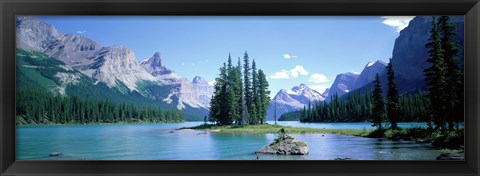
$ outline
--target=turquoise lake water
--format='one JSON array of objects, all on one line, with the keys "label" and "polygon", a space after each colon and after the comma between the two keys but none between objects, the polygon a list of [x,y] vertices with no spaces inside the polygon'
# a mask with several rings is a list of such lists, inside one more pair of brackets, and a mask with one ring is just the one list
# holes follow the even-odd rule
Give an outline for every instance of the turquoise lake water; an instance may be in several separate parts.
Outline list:
[{"label": "turquoise lake water", "polygon": [[[394,141],[359,137],[325,134],[291,134],[295,137],[309,145],[309,154],[302,156],[292,156],[257,154],[253,153],[258,149],[271,143],[276,136],[272,134],[222,134],[190,130],[175,130],[179,128],[198,125],[203,122],[186,122],[182,123],[162,124],[113,124],[91,125],[65,125],[25,126],[17,127],[16,140],[16,154],[17,160],[251,160],[257,158],[269,160],[330,160],[336,158],[353,158],[363,160],[433,160],[442,152],[428,144],[418,144],[406,141]],[[298,127],[346,129],[371,129],[371,123],[304,123],[289,121],[277,124]],[[399,123],[400,127],[426,126],[426,123]],[[56,152],[64,154],[60,157],[50,157],[49,154]]]}]

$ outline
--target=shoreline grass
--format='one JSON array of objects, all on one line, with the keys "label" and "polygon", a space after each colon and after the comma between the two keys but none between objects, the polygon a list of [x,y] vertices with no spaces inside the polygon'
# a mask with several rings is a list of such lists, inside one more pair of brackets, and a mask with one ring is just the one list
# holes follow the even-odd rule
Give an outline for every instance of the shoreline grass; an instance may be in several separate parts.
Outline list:
[{"label": "shoreline grass", "polygon": [[308,128],[296,127],[277,125],[268,124],[250,125],[241,126],[229,125],[220,126],[222,125],[205,124],[200,125],[192,127],[179,128],[182,129],[203,130],[218,133],[222,133],[239,134],[243,133],[254,134],[261,134],[278,133],[282,128],[286,130],[288,134],[310,134],[308,133],[317,134],[336,134],[341,135],[356,136],[367,137],[368,134],[374,130],[360,129],[329,129],[321,128],[323,129],[315,128]]}]

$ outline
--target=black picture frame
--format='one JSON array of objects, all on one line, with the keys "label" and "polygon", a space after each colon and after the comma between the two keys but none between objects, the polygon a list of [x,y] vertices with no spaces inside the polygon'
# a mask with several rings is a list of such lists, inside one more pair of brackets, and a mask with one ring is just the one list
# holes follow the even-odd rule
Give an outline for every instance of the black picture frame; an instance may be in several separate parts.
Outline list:
[{"label": "black picture frame", "polygon": [[[450,175],[477,176],[480,172],[479,152],[480,148],[479,123],[479,101],[478,86],[480,77],[479,72],[479,28],[480,4],[478,0],[326,0],[106,0],[102,1],[90,0],[0,0],[0,24],[1,28],[0,61],[0,129],[0,172],[2,176],[13,175],[274,175],[278,176],[285,175],[336,175],[383,175],[428,175],[443,176]],[[465,110],[466,114],[465,127],[466,138],[465,143],[466,161],[15,161],[15,15],[235,15],[350,15],[465,15]]]}]

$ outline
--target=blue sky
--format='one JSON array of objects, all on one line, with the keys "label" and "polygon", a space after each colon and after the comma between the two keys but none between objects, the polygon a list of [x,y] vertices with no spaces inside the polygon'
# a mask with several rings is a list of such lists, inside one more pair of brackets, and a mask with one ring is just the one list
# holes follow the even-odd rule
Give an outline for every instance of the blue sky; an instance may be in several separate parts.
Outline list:
[{"label": "blue sky", "polygon": [[337,74],[348,72],[360,72],[368,62],[379,60],[387,62],[391,56],[395,39],[398,37],[400,30],[407,26],[412,17],[382,17],[378,16],[346,17],[313,16],[309,17],[233,17],[225,16],[221,17],[139,16],[130,17],[112,16],[44,16],[39,18],[54,26],[62,33],[80,34],[93,40],[104,46],[121,45],[128,46],[136,55],[138,62],[152,55],[159,50],[163,58],[164,64],[178,74],[190,79],[198,75],[212,82],[218,74],[218,68],[227,60],[229,52],[235,61],[247,51],[251,59],[255,59],[258,68],[263,69],[268,77],[273,97],[280,89],[288,89],[296,85],[303,83],[321,92],[332,84]]}]

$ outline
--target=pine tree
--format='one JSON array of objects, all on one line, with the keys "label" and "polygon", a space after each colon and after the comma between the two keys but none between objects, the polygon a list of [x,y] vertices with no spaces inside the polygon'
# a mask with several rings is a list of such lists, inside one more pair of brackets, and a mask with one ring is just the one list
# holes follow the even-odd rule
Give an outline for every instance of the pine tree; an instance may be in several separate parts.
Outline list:
[{"label": "pine tree", "polygon": [[442,45],[440,33],[436,22],[436,18],[432,16],[432,23],[431,25],[429,42],[425,46],[426,48],[430,48],[428,52],[430,56],[427,60],[427,62],[431,63],[431,67],[425,69],[425,79],[427,83],[428,91],[429,96],[431,104],[429,111],[433,118],[435,124],[435,128],[445,130],[445,120],[447,112],[447,107],[449,103],[447,89],[447,66],[444,59],[444,50],[442,49]]},{"label": "pine tree", "polygon": [[398,116],[400,107],[399,106],[398,94],[398,90],[396,86],[395,75],[392,63],[392,59],[390,59],[387,67],[388,85],[387,102],[388,100],[387,107],[387,115],[390,121],[392,130],[397,128],[397,126]]},{"label": "pine tree", "polygon": [[384,99],[383,98],[381,86],[379,77],[377,72],[374,83],[374,89],[372,94],[373,104],[373,110],[372,114],[373,118],[373,125],[371,126],[378,126],[378,130],[382,130],[382,122],[385,111]]},{"label": "pine tree", "polygon": [[240,118],[240,112],[238,112],[238,101],[237,92],[239,91],[238,84],[238,80],[237,69],[233,67],[230,54],[229,55],[228,59],[227,74],[228,72],[227,79],[227,95],[228,95],[226,103],[227,103],[228,115],[227,119],[226,120],[227,124],[229,124],[235,120]]},{"label": "pine tree", "polygon": [[463,118],[463,73],[459,65],[459,60],[457,56],[458,52],[458,44],[454,38],[456,34],[455,32],[456,26],[450,23],[448,16],[440,16],[437,23],[438,27],[441,37],[441,47],[444,51],[443,54],[445,62],[447,67],[447,71],[446,75],[447,83],[446,91],[448,92],[448,98],[450,102],[447,110],[448,114],[447,118],[449,130],[453,130],[453,122],[457,120],[457,125],[459,119]]},{"label": "pine tree", "polygon": [[267,112],[270,106],[270,95],[269,97],[270,92],[268,89],[268,87],[269,85],[265,75],[262,69],[259,69],[258,72],[258,89],[257,87],[258,95],[258,109],[259,113],[260,121],[261,124],[265,123],[266,119]]},{"label": "pine tree", "polygon": [[259,121],[259,110],[261,109],[260,105],[261,106],[259,98],[258,89],[258,72],[257,72],[255,60],[253,60],[252,63],[252,92],[251,90],[252,95],[251,99],[253,103],[252,107],[253,106],[255,108],[251,109],[255,111],[256,112],[252,112],[251,115],[251,122],[253,122],[253,124],[257,124]]},{"label": "pine tree", "polygon": [[244,100],[246,108],[245,114],[244,112],[245,117],[247,117],[250,124],[254,122],[250,121],[250,117],[252,113],[251,110],[253,109],[252,105],[253,105],[251,89],[250,71],[251,69],[249,63],[249,57],[247,52],[245,52],[244,57],[244,68],[243,66],[244,71],[243,75],[244,77],[244,81],[243,79],[244,85]]},{"label": "pine tree", "polygon": [[246,107],[244,101],[244,97],[243,93],[244,93],[243,89],[242,76],[242,68],[240,58],[238,58],[238,60],[236,70],[237,71],[236,84],[238,87],[237,94],[237,112],[241,113],[240,114],[240,117],[237,119],[236,120],[237,125],[243,125],[245,121],[245,115]]}]

